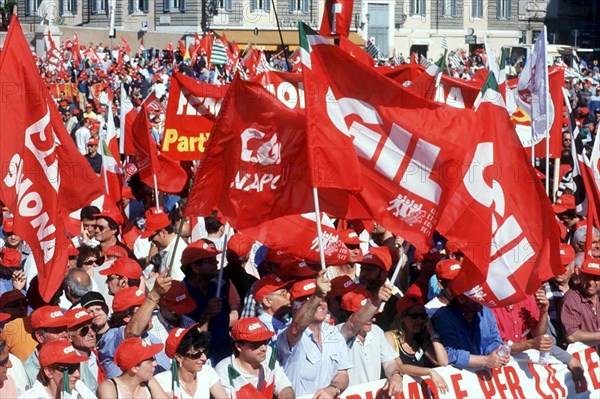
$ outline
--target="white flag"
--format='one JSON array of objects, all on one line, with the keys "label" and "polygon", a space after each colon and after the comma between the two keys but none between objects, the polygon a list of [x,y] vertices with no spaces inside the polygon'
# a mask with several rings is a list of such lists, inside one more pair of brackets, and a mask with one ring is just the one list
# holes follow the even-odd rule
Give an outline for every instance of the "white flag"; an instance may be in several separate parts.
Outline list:
[{"label": "white flag", "polygon": [[523,69],[519,78],[517,89],[518,94],[517,101],[519,105],[530,115],[533,132],[532,134],[534,143],[538,142],[549,135],[549,121],[553,121],[553,109],[548,109],[553,106],[550,100],[548,81],[548,68],[546,64],[546,27],[544,26],[543,31],[537,39],[532,52]]}]

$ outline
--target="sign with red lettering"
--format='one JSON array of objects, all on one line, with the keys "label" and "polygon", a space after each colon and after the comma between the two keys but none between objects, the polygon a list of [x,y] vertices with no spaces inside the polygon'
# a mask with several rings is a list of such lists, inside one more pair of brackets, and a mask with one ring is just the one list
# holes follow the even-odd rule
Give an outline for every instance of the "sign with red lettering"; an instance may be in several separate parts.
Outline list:
[{"label": "sign with red lettering", "polygon": [[[568,351],[581,362],[584,372],[584,379],[575,382],[571,372],[566,365],[551,356],[549,365],[542,366],[536,363],[540,352],[533,350],[514,355],[510,362],[502,368],[492,369],[483,368],[462,370],[449,366],[434,369],[445,381],[449,389],[448,393],[442,394],[430,379],[415,379],[405,374],[403,381],[403,391],[392,399],[449,398],[558,398],[600,398],[600,359],[596,349],[579,343],[571,345]],[[340,395],[340,399],[372,399],[382,397],[380,392],[386,381],[385,379],[364,384],[351,386]],[[306,395],[298,399],[310,399],[313,395]]]}]

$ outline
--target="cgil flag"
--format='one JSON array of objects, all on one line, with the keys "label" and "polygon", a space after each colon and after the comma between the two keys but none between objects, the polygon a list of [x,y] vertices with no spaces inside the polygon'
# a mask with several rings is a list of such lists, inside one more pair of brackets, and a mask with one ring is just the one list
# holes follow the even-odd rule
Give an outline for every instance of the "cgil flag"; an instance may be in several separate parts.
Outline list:
[{"label": "cgil flag", "polygon": [[3,176],[0,182],[0,199],[14,215],[14,232],[30,245],[37,269],[41,297],[48,302],[60,287],[67,270],[68,246],[70,242],[66,234],[65,222],[71,212],[88,204],[103,193],[98,178],[85,158],[80,154],[65,127],[56,106],[40,76],[17,16],[13,15],[0,57],[0,119],[3,123],[0,129],[0,161],[4,168]]}]

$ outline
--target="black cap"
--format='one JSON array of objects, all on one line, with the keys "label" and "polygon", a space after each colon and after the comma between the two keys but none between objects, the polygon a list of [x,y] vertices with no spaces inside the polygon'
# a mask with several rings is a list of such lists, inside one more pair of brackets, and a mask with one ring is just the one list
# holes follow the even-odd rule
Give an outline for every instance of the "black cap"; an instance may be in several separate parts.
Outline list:
[{"label": "black cap", "polygon": [[86,308],[93,305],[99,305],[104,306],[108,308],[105,300],[103,296],[103,295],[98,292],[91,291],[87,293],[81,298],[80,302],[81,306]]}]

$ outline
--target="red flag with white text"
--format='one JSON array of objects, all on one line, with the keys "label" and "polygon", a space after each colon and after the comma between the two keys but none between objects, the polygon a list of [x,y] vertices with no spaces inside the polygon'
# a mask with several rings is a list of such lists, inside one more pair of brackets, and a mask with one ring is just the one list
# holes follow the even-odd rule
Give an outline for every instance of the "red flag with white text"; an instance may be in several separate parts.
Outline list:
[{"label": "red flag with white text", "polygon": [[325,37],[348,37],[350,31],[350,27],[353,19],[353,13],[352,15],[354,0],[326,0],[325,2],[323,16],[319,33]]},{"label": "red flag with white text", "polygon": [[14,215],[14,231],[30,245],[37,268],[41,295],[48,302],[60,286],[67,270],[68,246],[70,242],[66,235],[65,222],[71,212],[88,204],[103,193],[99,180],[87,161],[79,152],[64,126],[62,119],[41,78],[16,14],[12,20],[0,57],[0,121],[4,121],[0,127],[0,162],[5,168],[5,173],[0,183],[0,199]]}]

